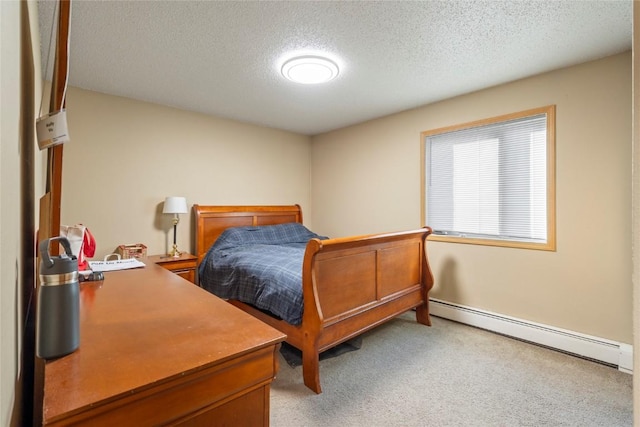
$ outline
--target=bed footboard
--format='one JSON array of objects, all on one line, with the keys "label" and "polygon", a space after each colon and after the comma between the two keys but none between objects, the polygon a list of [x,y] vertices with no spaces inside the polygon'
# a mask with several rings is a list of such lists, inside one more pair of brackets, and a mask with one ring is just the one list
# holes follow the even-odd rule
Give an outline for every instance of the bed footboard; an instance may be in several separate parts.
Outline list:
[{"label": "bed footboard", "polygon": [[432,232],[429,227],[423,229],[403,232],[339,239],[320,240],[314,239],[307,245],[303,267],[304,312],[299,347],[303,353],[303,373],[305,384],[317,393],[321,392],[319,381],[319,353],[368,330],[408,310],[415,308],[417,321],[430,326],[428,303],[428,293],[434,284],[426,253],[426,238]]}]

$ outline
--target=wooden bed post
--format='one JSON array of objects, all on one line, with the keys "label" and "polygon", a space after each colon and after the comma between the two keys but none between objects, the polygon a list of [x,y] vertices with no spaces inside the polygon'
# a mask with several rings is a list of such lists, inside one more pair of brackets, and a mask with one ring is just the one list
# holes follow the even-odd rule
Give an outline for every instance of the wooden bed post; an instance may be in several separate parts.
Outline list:
[{"label": "wooden bed post", "polygon": [[321,390],[319,374],[319,352],[317,339],[319,334],[316,334],[314,340],[312,335],[305,335],[305,338],[302,351],[303,375],[304,384],[313,391],[318,394],[322,392]]},{"label": "wooden bed post", "polygon": [[304,306],[302,326],[304,327],[302,348],[303,376],[304,384],[314,392],[320,395],[321,391],[319,372],[319,339],[321,332],[324,319],[321,308],[318,304],[319,301],[317,289],[314,283],[317,273],[314,269],[314,258],[317,252],[322,249],[322,241],[316,238],[309,240],[306,248],[303,263],[303,271],[310,271],[312,274],[303,275],[303,295],[313,295],[313,298],[304,298]]},{"label": "wooden bed post", "polygon": [[423,289],[424,297],[424,303],[416,308],[416,319],[418,323],[431,326],[431,322],[429,310],[429,298],[428,294],[434,284],[434,279],[428,262],[427,247],[427,238],[432,233],[432,229],[426,226],[424,227],[427,231],[422,240],[423,250],[422,269],[422,280],[425,285]]}]

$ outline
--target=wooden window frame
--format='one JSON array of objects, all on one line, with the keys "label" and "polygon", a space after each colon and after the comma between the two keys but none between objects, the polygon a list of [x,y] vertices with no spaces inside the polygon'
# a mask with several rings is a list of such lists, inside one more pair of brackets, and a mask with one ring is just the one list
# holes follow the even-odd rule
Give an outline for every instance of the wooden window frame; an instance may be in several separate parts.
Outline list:
[{"label": "wooden window frame", "polygon": [[556,124],[555,113],[555,105],[547,106],[460,124],[421,132],[420,136],[421,152],[421,222],[423,226],[428,225],[427,216],[426,157],[426,138],[430,136],[503,122],[542,114],[546,114],[547,141],[546,170],[547,186],[546,190],[547,206],[547,238],[545,243],[530,242],[515,240],[482,238],[432,234],[428,240],[433,241],[480,245],[551,251],[556,251],[556,211],[555,196],[556,192],[555,165],[556,152],[555,133]]}]

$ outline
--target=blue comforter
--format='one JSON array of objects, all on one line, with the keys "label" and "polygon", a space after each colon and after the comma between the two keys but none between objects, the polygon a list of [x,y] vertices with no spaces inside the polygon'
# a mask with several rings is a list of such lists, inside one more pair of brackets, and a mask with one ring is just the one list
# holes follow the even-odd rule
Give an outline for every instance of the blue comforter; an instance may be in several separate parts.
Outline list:
[{"label": "blue comforter", "polygon": [[266,226],[235,227],[225,230],[207,252],[199,268],[199,281],[203,288],[222,298],[239,300],[271,313],[293,325],[300,325],[302,318],[303,307],[302,284],[302,263],[307,242],[313,238],[327,239],[312,232],[298,222]]}]

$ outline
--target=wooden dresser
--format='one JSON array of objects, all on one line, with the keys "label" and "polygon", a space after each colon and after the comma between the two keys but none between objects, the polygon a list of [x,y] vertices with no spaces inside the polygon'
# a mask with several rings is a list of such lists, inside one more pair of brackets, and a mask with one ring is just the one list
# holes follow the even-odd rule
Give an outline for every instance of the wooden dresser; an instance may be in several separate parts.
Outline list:
[{"label": "wooden dresser", "polygon": [[277,350],[285,335],[169,271],[149,262],[145,268],[105,273],[105,281],[81,283],[81,337],[79,349],[74,353],[46,363],[44,391],[44,424],[53,426],[75,424],[98,426],[136,425],[265,426],[269,424],[270,385],[277,372]]}]

